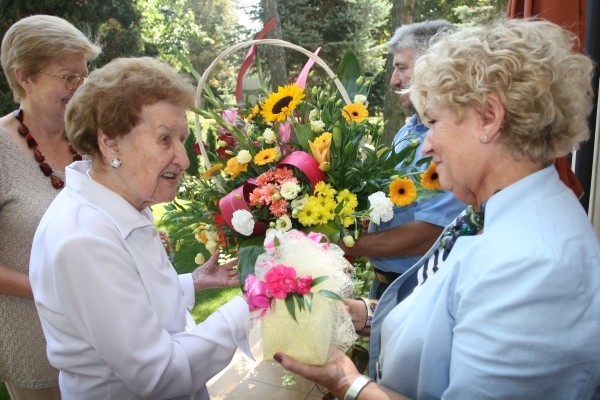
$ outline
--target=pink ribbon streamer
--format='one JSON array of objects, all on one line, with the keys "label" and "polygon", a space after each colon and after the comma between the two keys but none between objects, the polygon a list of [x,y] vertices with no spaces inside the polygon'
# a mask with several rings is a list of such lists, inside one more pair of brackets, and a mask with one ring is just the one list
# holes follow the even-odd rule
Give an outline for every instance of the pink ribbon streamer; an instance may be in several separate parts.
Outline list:
[{"label": "pink ribbon streamer", "polygon": [[[309,59],[301,71],[297,79],[296,84],[302,88],[303,89],[305,88],[310,70],[314,64],[315,61],[313,59]],[[321,48],[319,46],[314,52],[315,55],[319,55],[318,54]]]},{"label": "pink ribbon streamer", "polygon": [[[256,52],[256,45],[252,45],[249,49],[247,55],[243,61],[237,76],[236,88],[235,93],[236,103],[238,104],[242,102],[243,96],[243,88],[242,81],[245,74],[247,70],[253,62]],[[266,35],[273,27],[276,23],[276,19],[271,19],[264,27],[256,36],[255,39],[263,39]]]}]

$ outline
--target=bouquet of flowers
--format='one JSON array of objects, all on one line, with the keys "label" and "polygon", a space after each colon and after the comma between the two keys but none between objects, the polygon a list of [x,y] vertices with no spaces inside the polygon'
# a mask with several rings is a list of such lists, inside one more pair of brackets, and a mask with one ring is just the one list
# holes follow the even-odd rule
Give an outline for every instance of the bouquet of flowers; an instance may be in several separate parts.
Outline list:
[{"label": "bouquet of flowers", "polygon": [[[311,57],[296,81],[267,94],[264,98],[239,100],[236,106],[225,106],[204,84],[209,68],[200,80],[198,93],[201,100],[196,110],[197,151],[203,162],[202,177],[185,176],[178,198],[188,200],[184,205],[174,201],[169,210],[183,210],[188,226],[208,253],[212,253],[219,248],[225,253],[238,257],[241,280],[254,269],[255,260],[263,250],[264,236],[270,229],[283,233],[292,229],[325,233],[334,244],[342,237],[346,246],[352,246],[366,217],[377,224],[392,218],[394,206],[405,206],[418,199],[433,195],[439,187],[433,164],[423,175],[414,167],[398,169],[406,160],[412,160],[419,143],[408,143],[401,152],[382,142],[382,124],[380,119],[369,116],[367,99],[371,83],[364,75],[354,54],[347,52],[337,73],[333,73],[316,54],[284,42],[286,47],[298,49]],[[309,71],[315,61],[327,71],[331,81],[309,87]],[[273,40],[247,42],[273,44]],[[243,47],[238,45],[229,50]]]},{"label": "bouquet of flowers", "polygon": [[343,298],[353,296],[353,287],[351,277],[354,270],[352,266],[344,257],[343,251],[321,234],[311,233],[307,234],[297,230],[291,230],[284,233],[273,231],[265,241],[265,252],[258,257],[254,274],[248,274],[244,286],[245,295],[253,315],[249,337],[259,337],[265,359],[271,359],[274,353],[282,351],[301,361],[318,365],[324,364],[334,350],[346,351],[356,338],[351,318],[344,305]]}]

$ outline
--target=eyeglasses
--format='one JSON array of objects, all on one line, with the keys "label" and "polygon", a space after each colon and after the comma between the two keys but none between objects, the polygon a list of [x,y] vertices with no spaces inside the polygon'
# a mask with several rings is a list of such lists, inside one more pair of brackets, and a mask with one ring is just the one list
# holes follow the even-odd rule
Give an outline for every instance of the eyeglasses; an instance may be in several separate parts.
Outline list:
[{"label": "eyeglasses", "polygon": [[75,89],[85,82],[88,77],[87,75],[83,76],[79,75],[80,74],[60,75],[40,71],[39,73],[59,78],[65,81],[65,87],[67,90],[71,90]]}]

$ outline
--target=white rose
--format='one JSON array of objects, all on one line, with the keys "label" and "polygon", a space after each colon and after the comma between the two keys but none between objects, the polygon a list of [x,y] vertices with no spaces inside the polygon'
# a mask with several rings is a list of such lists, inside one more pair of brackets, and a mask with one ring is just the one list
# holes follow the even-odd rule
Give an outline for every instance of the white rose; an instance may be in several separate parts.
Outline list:
[{"label": "white rose", "polygon": [[242,150],[238,153],[237,157],[237,161],[241,164],[247,164],[252,161],[252,156],[248,150]]},{"label": "white rose", "polygon": [[206,251],[207,250],[210,254],[214,254],[215,252],[218,248],[218,242],[210,240],[205,244]]},{"label": "white rose", "polygon": [[382,192],[378,192],[371,194],[368,198],[372,210],[369,215],[369,216],[374,223],[378,225],[381,221],[386,222],[393,218],[393,204],[389,197],[388,197]]},{"label": "white rose", "polygon": [[288,215],[283,215],[283,216],[277,219],[275,229],[282,232],[286,232],[290,230],[292,228],[292,224],[291,220]]},{"label": "white rose", "polygon": [[320,114],[318,109],[312,109],[309,113],[309,121],[315,121],[319,119],[319,114]]},{"label": "white rose", "polygon": [[291,181],[287,181],[281,186],[280,191],[281,196],[286,200],[292,200],[296,198],[299,194],[301,191],[301,187],[295,182]]},{"label": "white rose", "polygon": [[245,210],[236,210],[233,214],[232,220],[232,224],[235,230],[241,234],[246,236],[250,236],[253,232],[255,223],[252,215],[249,211]]},{"label": "white rose", "polygon": [[215,230],[206,230],[205,233],[207,240],[217,241],[219,240],[219,236],[217,231]]},{"label": "white rose", "polygon": [[325,127],[325,123],[321,120],[316,120],[314,121],[310,121],[310,125],[313,132],[318,133],[323,132]]},{"label": "white rose", "polygon": [[356,103],[364,105],[366,108],[368,104],[366,96],[360,94],[356,94],[354,98],[354,103]]},{"label": "white rose", "polygon": [[277,136],[273,130],[269,128],[266,128],[262,135],[264,138],[265,142],[269,144],[276,143],[277,141]]},{"label": "white rose", "polygon": [[291,202],[291,205],[294,210],[302,210],[305,205],[307,201],[307,198],[303,196],[295,199]]},{"label": "white rose", "polygon": [[204,264],[205,260],[205,258],[203,254],[202,253],[198,253],[195,258],[194,261],[196,264],[200,265]]}]

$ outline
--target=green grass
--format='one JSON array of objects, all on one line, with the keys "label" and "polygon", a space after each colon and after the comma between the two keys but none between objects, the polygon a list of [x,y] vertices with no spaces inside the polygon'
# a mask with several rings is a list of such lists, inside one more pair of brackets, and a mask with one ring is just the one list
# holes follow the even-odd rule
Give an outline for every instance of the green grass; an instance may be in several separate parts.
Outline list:
[{"label": "green grass", "polygon": [[[196,300],[195,307],[190,311],[197,322],[203,321],[220,306],[241,293],[240,288],[231,288],[227,289],[210,289],[196,293]],[[197,251],[194,247],[183,246],[181,251],[175,253],[175,268],[180,274],[190,272],[197,267],[194,261]],[[153,212],[155,216],[156,225],[170,234],[174,243],[179,237],[174,233],[175,227],[160,220],[164,211],[162,205],[153,206]],[[0,400],[11,400],[4,384],[0,382]]]}]

